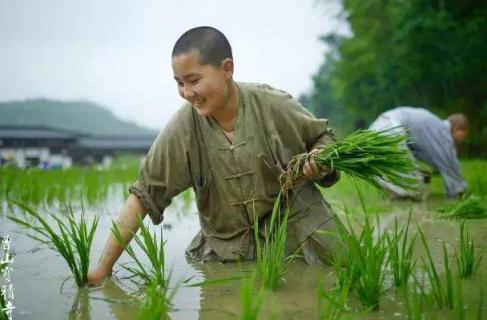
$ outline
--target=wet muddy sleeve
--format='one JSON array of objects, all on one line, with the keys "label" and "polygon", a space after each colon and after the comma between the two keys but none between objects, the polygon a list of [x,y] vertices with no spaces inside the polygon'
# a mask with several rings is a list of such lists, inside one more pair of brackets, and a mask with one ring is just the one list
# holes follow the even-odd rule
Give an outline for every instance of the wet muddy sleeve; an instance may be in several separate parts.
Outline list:
[{"label": "wet muddy sleeve", "polygon": [[[312,145],[311,149],[320,149],[325,147],[335,142],[336,142],[336,138],[334,134],[332,129],[327,128],[327,130],[317,138],[315,140]],[[340,172],[335,169],[332,173],[325,176],[321,179],[315,182],[324,187],[328,187],[334,184],[339,181],[340,177]]]},{"label": "wet muddy sleeve", "polygon": [[169,206],[172,198],[189,187],[191,183],[190,175],[187,169],[185,153],[187,149],[183,135],[177,132],[173,126],[166,129],[161,132],[151,147],[141,166],[138,181],[129,187],[129,192],[135,195],[141,200],[143,207],[147,210],[150,217],[154,224],[158,224],[162,222],[164,209]]}]

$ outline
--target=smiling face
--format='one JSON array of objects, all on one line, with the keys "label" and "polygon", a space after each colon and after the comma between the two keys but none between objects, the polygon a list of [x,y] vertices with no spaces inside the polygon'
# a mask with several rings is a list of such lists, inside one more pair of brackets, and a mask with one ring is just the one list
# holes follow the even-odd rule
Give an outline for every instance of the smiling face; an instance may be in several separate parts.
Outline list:
[{"label": "smiling face", "polygon": [[179,95],[190,103],[197,111],[202,116],[209,116],[224,110],[229,100],[229,87],[231,84],[233,73],[233,61],[230,59],[225,59],[219,68],[209,64],[200,64],[199,58],[197,53],[193,51],[189,53],[183,53],[172,58],[172,66],[175,80],[177,81]]}]

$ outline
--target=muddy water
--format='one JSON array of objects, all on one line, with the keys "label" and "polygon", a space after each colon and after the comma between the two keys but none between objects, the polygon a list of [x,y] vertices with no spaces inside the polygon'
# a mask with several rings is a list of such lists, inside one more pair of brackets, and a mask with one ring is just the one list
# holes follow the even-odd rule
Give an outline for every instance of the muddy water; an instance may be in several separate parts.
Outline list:
[{"label": "muddy water", "polygon": [[[15,290],[15,319],[65,319],[70,317],[77,319],[134,319],[139,307],[133,298],[139,293],[135,286],[123,278],[125,274],[120,266],[116,265],[114,279],[97,288],[77,289],[66,265],[60,256],[27,237],[24,231],[5,218],[6,214],[20,214],[3,204],[0,216],[1,235],[11,235],[11,245],[16,254],[11,275]],[[168,266],[172,267],[172,282],[193,277],[193,281],[222,278],[248,274],[254,267],[254,263],[230,264],[207,263],[203,264],[190,264],[185,259],[184,250],[199,229],[196,211],[192,202],[180,198],[166,211],[163,225],[150,227],[157,230],[162,228],[166,241],[166,254]],[[335,281],[332,268],[306,265],[298,261],[291,265],[282,286],[275,293],[266,293],[261,319],[317,319],[316,287],[320,281],[330,289]],[[432,196],[428,203],[418,203],[378,201],[369,204],[373,210],[381,213],[381,228],[392,229],[395,216],[402,225],[407,219],[409,210],[413,210],[412,220],[423,228],[440,271],[442,263],[441,240],[445,240],[451,256],[458,241],[458,222],[434,219],[432,213],[445,202],[441,197]],[[240,314],[239,281],[222,284],[202,287],[181,287],[173,300],[174,309],[170,314],[170,319],[235,319]],[[106,237],[123,201],[121,192],[114,192],[103,206],[86,209],[88,217],[99,216],[100,220],[92,251],[92,261],[96,261],[102,251]],[[401,299],[395,296],[393,290],[389,290],[382,299],[380,311],[368,313],[349,313],[345,318],[360,319],[399,319],[404,316]],[[479,248],[487,249],[487,219],[469,221],[467,225]],[[466,305],[476,306],[478,302],[478,290],[481,277],[477,275],[472,279],[463,281]],[[479,274],[483,274],[483,282],[487,292],[487,258],[483,261]],[[348,202],[331,192],[329,198],[336,204]],[[123,255],[119,262],[128,262],[128,257]],[[419,257],[422,251],[418,241],[417,252]],[[357,302],[352,299],[351,306],[358,306]],[[350,198],[349,203],[355,203],[356,199]],[[483,308],[487,314],[487,302]],[[444,317],[440,311],[436,316]],[[50,211],[57,212],[54,206]]]}]

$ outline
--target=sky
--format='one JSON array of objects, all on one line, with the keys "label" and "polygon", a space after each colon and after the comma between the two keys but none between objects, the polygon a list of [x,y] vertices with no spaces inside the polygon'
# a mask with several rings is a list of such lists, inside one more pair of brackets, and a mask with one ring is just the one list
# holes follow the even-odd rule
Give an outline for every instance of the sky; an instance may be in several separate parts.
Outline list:
[{"label": "sky", "polygon": [[155,129],[163,127],[184,101],[178,94],[171,67],[171,52],[176,39],[189,28],[204,25],[216,27],[226,35],[232,46],[235,65],[234,80],[265,83],[288,92],[297,97],[311,88],[311,78],[323,61],[326,48],[318,39],[320,35],[343,27],[335,17],[339,7],[330,0],[252,0],[240,1],[200,0],[158,1],[138,0],[0,0],[0,101],[46,98],[61,100],[86,100],[95,102],[111,110],[119,118]]}]

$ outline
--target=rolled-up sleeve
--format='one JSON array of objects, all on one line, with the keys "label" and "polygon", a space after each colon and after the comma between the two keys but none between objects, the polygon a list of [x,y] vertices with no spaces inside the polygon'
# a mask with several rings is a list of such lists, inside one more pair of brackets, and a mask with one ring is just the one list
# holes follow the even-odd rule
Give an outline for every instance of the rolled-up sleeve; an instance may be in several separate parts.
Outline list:
[{"label": "rolled-up sleeve", "polygon": [[[331,128],[329,128],[327,119],[319,119],[307,110],[296,100],[289,96],[285,104],[289,113],[289,123],[293,123],[296,129],[296,133],[300,135],[306,146],[308,152],[314,149],[321,149],[335,142],[336,138]],[[326,187],[330,186],[338,181],[340,177],[339,172],[334,172],[315,182]]]},{"label": "rolled-up sleeve", "polygon": [[178,128],[178,122],[174,117],[166,128],[159,134],[141,165],[138,181],[133,184],[129,187],[129,192],[137,196],[148,213],[153,223],[158,224],[162,222],[165,208],[169,206],[173,197],[191,186],[191,178],[188,170],[186,152],[189,142],[184,138],[188,136],[182,132],[182,128]]}]

